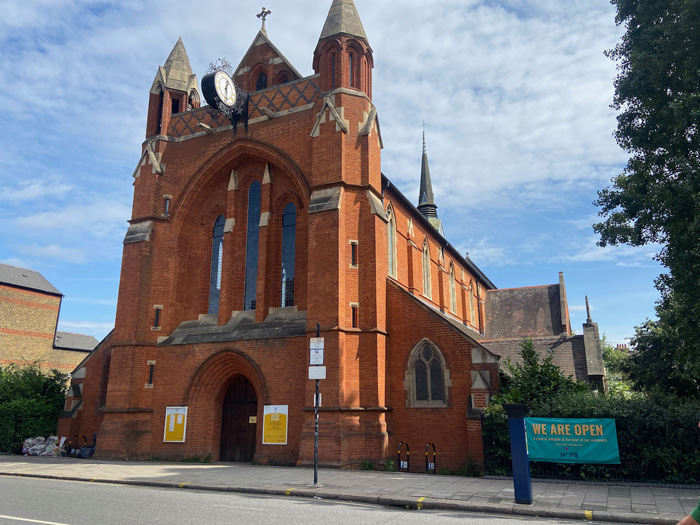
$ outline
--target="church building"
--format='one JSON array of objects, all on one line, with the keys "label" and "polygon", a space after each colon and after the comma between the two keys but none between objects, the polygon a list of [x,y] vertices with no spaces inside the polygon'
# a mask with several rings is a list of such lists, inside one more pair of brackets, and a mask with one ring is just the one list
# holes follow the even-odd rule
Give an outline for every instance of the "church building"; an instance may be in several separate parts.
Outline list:
[{"label": "church building", "polygon": [[[432,187],[426,147],[416,153],[416,176],[421,182],[417,205],[399,191],[382,171],[380,111],[372,102],[374,53],[352,0],[333,0],[313,55],[313,75],[303,76],[269,39],[264,24],[235,70],[207,74],[200,85],[179,39],[151,85],[145,139],[134,175],[133,209],[125,239],[115,329],[77,368],[58,431],[65,436],[98,434],[97,457],[182,459],[187,457],[305,466],[314,464],[314,375],[320,376],[319,465],[330,467],[358,467],[366,461],[381,467],[395,457],[399,442],[407,442],[415,453],[434,443],[442,467],[457,469],[469,460],[482,461],[480,411],[498,389],[498,358],[515,354],[522,336],[531,336],[540,350],[556,347],[557,364],[580,380],[602,383],[604,375],[596,326],[590,319],[578,337],[571,330],[563,278],[548,286],[501,290],[474,264],[444,238]],[[416,460],[410,470],[425,470]]]}]

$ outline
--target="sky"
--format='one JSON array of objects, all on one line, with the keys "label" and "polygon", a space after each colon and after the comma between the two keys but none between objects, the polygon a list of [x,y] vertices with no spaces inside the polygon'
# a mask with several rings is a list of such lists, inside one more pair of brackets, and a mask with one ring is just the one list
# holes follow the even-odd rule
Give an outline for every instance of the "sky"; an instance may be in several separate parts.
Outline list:
[{"label": "sky", "polygon": [[[659,247],[599,247],[591,225],[599,220],[594,202],[599,191],[624,169],[628,155],[615,144],[616,113],[611,107],[616,65],[603,54],[618,42],[624,29],[616,26],[614,7],[606,0],[458,0],[354,0],[374,54],[373,99],[382,128],[382,171],[411,201],[417,201],[420,177],[422,121],[426,123],[425,132],[436,204],[448,241],[471,258],[499,288],[554,284],[564,271],[573,330],[580,334],[586,317],[585,296],[589,297],[593,320],[612,343],[626,343],[637,325],[654,316],[655,277],[664,270],[652,259]],[[0,262],[39,271],[64,294],[58,329],[104,337],[114,325],[123,241],[131,211],[133,174],[145,135],[148,95],[159,65],[163,65],[179,36],[183,39],[194,73],[201,79],[210,63],[221,57],[238,65],[260,28],[261,1],[183,0],[26,0],[4,4],[0,27]],[[304,76],[313,74],[312,57],[332,0],[263,0],[272,13],[265,24],[269,38]]]}]

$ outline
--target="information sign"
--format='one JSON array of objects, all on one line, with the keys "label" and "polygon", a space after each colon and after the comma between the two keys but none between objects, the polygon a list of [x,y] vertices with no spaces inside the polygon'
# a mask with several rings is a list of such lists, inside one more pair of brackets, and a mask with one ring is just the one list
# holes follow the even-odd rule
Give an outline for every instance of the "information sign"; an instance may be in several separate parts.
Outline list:
[{"label": "information sign", "polygon": [[314,379],[326,379],[326,366],[309,366],[309,379],[313,380]]},{"label": "information sign", "polygon": [[186,425],[187,417],[187,407],[166,407],[164,436],[163,441],[166,442],[174,442],[178,443],[185,442]]},{"label": "information sign", "polygon": [[280,445],[287,445],[288,416],[288,405],[266,405],[264,408],[263,433],[263,444]]},{"label": "information sign", "polygon": [[563,419],[541,418],[525,418],[528,450],[530,461],[536,461],[562,463],[610,464],[619,464],[620,460],[615,421],[614,419]]},{"label": "information sign", "polygon": [[324,355],[324,338],[318,337],[320,338],[310,338],[310,365],[323,365]]}]

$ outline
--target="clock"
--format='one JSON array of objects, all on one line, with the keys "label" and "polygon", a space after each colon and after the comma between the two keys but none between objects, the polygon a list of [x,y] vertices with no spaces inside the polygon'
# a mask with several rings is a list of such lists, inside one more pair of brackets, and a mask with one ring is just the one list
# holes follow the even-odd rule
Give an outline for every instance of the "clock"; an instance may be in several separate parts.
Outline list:
[{"label": "clock", "polygon": [[202,79],[202,92],[206,101],[214,108],[218,108],[220,104],[230,108],[234,107],[236,103],[236,86],[229,74],[221,70],[205,75]]},{"label": "clock", "polygon": [[213,121],[219,124],[217,114],[224,114],[231,122],[234,134],[236,134],[237,126],[240,121],[244,122],[246,133],[248,129],[249,97],[247,92],[237,85],[228,73],[219,69],[205,75],[201,80],[202,94],[209,105],[209,112],[211,113]]}]

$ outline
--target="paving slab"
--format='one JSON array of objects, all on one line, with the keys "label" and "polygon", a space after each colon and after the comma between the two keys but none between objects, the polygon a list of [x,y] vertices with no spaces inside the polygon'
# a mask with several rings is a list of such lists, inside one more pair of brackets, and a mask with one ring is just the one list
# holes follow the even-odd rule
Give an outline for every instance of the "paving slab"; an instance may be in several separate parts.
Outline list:
[{"label": "paving slab", "polygon": [[265,494],[287,497],[316,497],[415,508],[494,513],[627,523],[674,525],[694,507],[700,494],[696,489],[588,484],[537,481],[532,484],[534,502],[530,505],[514,504],[513,479],[491,478],[487,479],[405,473],[320,469],[318,485],[313,484],[312,469],[222,463],[208,464],[91,460],[71,458],[46,458],[15,456],[0,456],[0,475],[165,487],[186,490],[190,489]]}]

